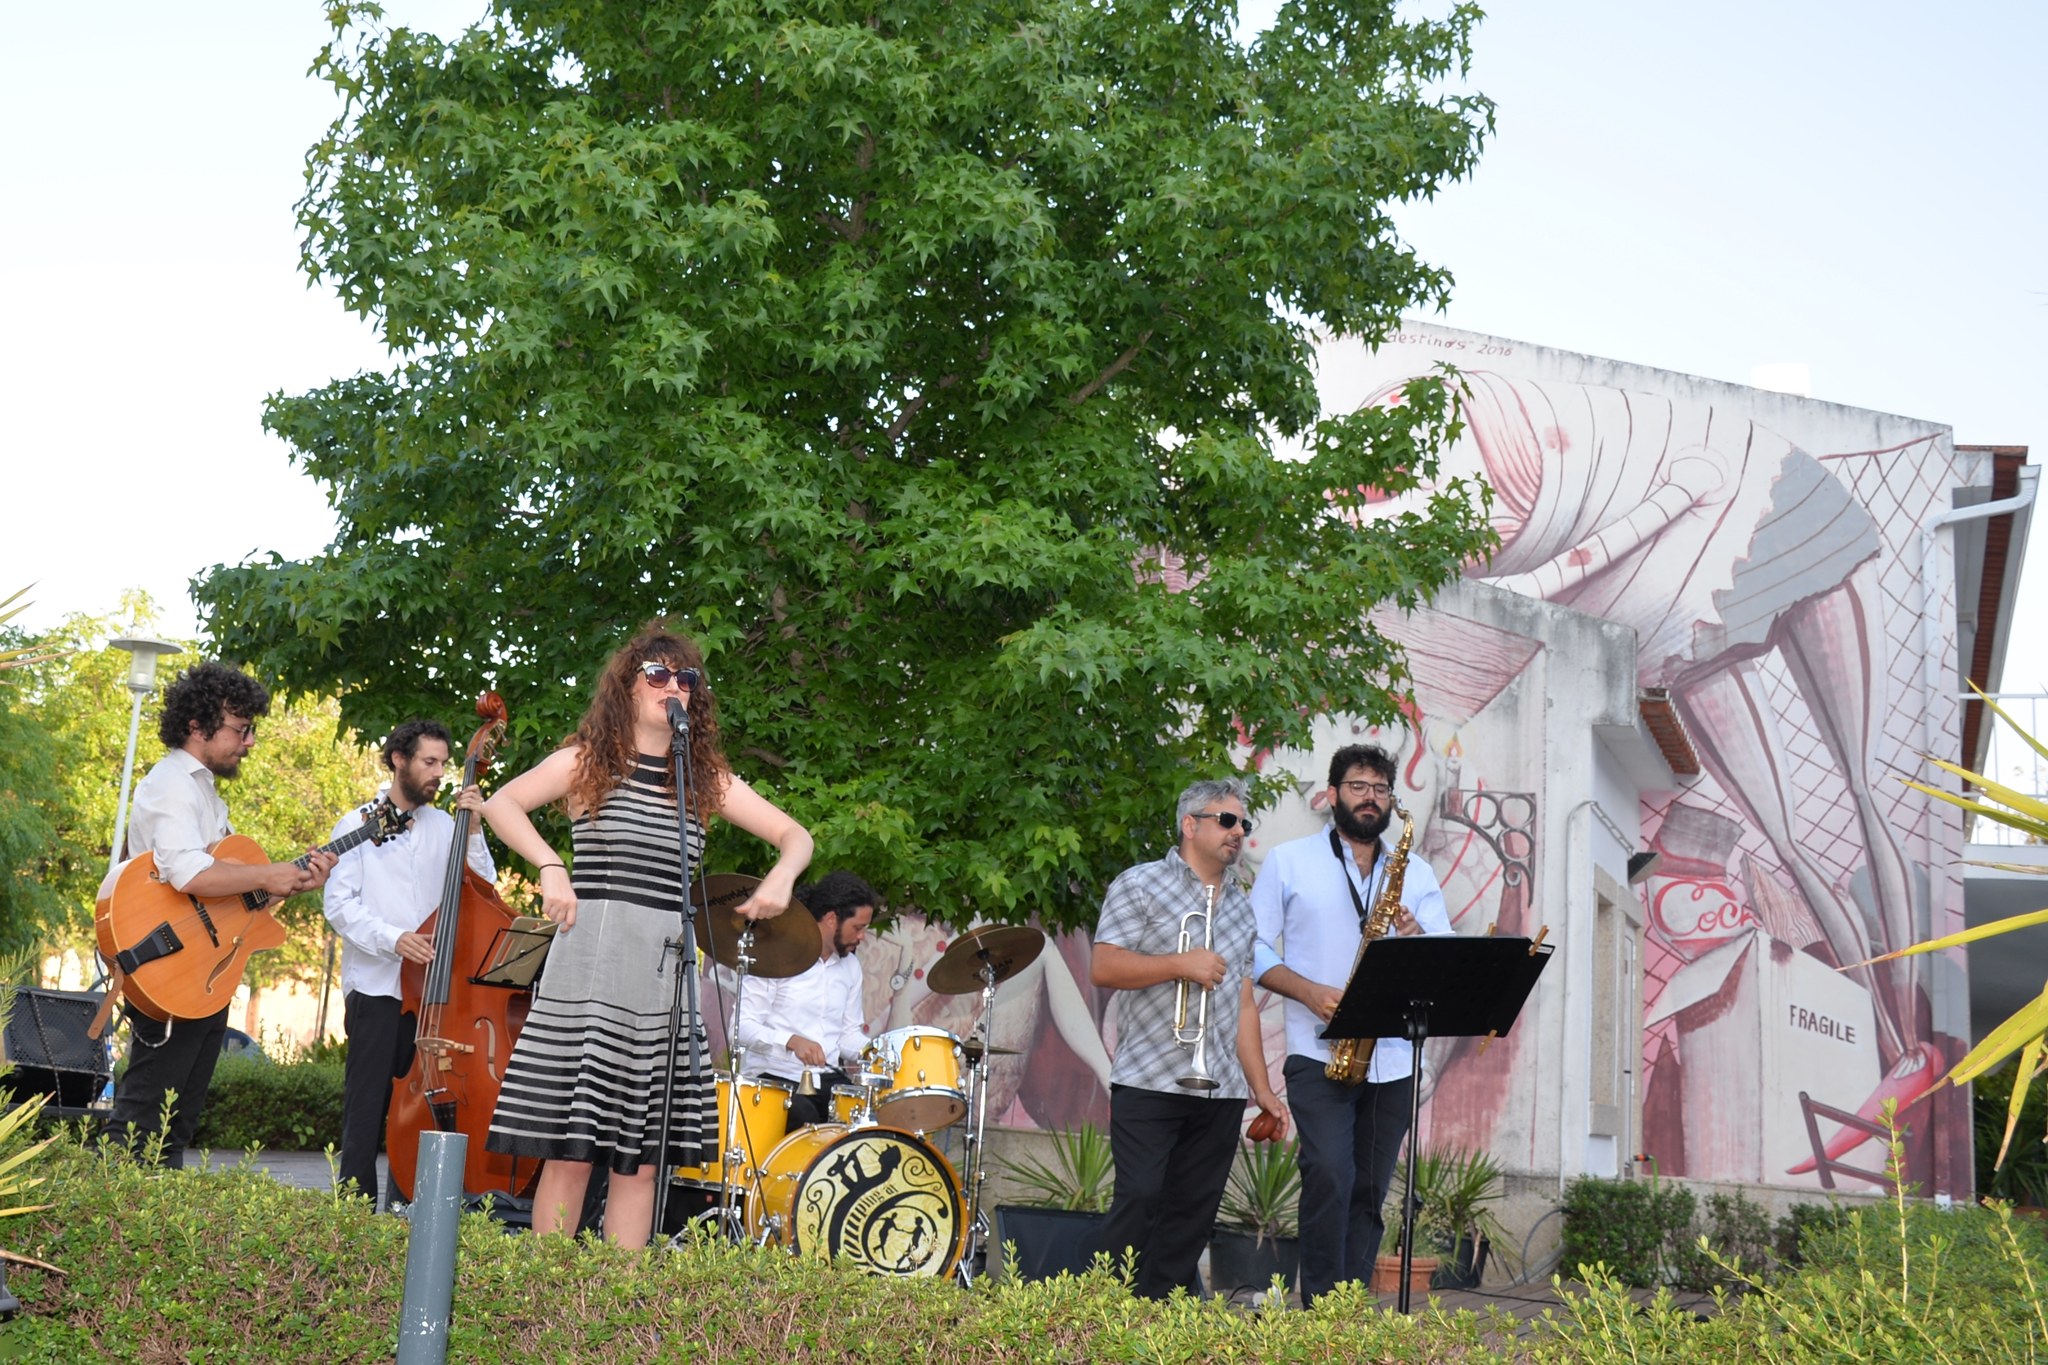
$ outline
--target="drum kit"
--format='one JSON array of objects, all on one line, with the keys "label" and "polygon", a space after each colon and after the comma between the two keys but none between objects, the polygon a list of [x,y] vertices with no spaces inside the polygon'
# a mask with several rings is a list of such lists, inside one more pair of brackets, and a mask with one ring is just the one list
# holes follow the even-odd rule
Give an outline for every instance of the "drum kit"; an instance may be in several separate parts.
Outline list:
[{"label": "drum kit", "polygon": [[[893,1029],[872,1038],[846,1084],[832,1087],[832,1122],[788,1128],[792,1085],[772,1079],[742,1079],[743,1053],[737,1047],[716,1082],[718,1131],[702,1165],[675,1168],[672,1178],[713,1198],[706,1218],[726,1237],[831,1261],[844,1258],[870,1273],[897,1276],[953,1276],[968,1284],[984,1265],[990,1226],[981,1206],[991,1056],[1013,1053],[991,1042],[995,988],[1031,963],[1046,944],[1042,931],[1018,926],[984,926],[955,938],[924,978],[934,994],[981,994],[978,1018],[965,1039],[924,1025]],[[790,912],[771,920],[747,921],[731,912],[757,884],[754,878],[721,873],[706,878],[699,906],[708,919],[713,959],[737,973],[729,1037],[734,1037],[747,979],[797,976],[818,960],[819,942],[810,917]],[[931,1139],[933,1135],[965,1122],[960,1137],[965,1181]]]}]

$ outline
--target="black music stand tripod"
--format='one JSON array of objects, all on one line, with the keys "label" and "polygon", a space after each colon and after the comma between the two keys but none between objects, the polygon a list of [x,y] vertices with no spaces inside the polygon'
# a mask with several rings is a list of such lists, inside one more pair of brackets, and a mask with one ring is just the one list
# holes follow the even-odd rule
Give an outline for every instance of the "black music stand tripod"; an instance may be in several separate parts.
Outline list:
[{"label": "black music stand tripod", "polygon": [[1370,941],[1328,1026],[1320,1036],[1327,1040],[1350,1038],[1405,1038],[1413,1044],[1418,1065],[1417,1082],[1411,1090],[1401,1237],[1398,1312],[1409,1313],[1417,1133],[1422,1085],[1419,1068],[1424,1043],[1431,1037],[1505,1035],[1513,1024],[1548,959],[1551,948],[1521,937],[1470,937],[1447,936],[1389,937]]}]

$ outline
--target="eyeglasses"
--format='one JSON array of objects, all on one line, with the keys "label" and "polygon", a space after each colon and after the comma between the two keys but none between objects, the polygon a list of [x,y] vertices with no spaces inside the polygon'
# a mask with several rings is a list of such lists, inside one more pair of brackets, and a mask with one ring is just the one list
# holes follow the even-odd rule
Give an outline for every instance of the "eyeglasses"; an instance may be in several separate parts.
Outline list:
[{"label": "eyeglasses", "polygon": [[639,665],[648,684],[658,690],[665,689],[672,683],[678,684],[681,689],[693,691],[698,690],[701,680],[701,671],[696,668],[673,669],[657,661],[647,661]]},{"label": "eyeglasses", "polygon": [[239,725],[223,722],[221,728],[233,733],[240,739],[244,741],[253,740],[256,734],[257,727],[255,722],[251,721]]},{"label": "eyeglasses", "polygon": [[1348,780],[1338,784],[1345,793],[1354,797],[1368,796],[1385,799],[1393,794],[1393,787],[1384,783],[1355,780]]},{"label": "eyeglasses", "polygon": [[1249,817],[1226,811],[1227,812],[1211,812],[1193,813],[1192,818],[1199,820],[1214,819],[1220,829],[1227,831],[1242,825],[1246,833],[1251,832],[1253,825]]}]

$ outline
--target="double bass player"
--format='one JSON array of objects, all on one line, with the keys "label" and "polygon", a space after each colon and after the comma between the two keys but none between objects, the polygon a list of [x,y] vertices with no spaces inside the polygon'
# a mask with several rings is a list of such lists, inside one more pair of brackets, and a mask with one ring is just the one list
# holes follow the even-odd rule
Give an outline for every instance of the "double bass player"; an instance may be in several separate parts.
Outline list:
[{"label": "double bass player", "polygon": [[[341,972],[348,1053],[345,1066],[342,1134],[338,1176],[342,1187],[378,1200],[377,1155],[390,1107],[393,1082],[408,1070],[413,1042],[412,1019],[402,1012],[401,963],[429,963],[434,955],[433,939],[419,931],[442,895],[456,821],[432,804],[444,781],[451,753],[451,733],[437,721],[415,719],[397,727],[383,743],[382,762],[391,775],[387,801],[414,816],[409,828],[380,844],[357,846],[340,858],[326,888],[324,912],[343,944]],[[465,852],[467,865],[488,881],[496,875],[480,822],[472,821]],[[482,807],[482,793],[472,784],[457,794],[456,807],[474,813]],[[362,812],[346,813],[336,826],[336,838],[360,822]]]}]

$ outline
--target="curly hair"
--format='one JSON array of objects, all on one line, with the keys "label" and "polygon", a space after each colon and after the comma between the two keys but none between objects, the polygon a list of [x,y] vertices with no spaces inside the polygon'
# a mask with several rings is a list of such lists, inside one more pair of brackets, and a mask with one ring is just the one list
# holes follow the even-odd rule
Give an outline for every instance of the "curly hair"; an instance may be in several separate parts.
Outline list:
[{"label": "curly hair", "polygon": [[[701,680],[688,699],[691,768],[697,777],[693,787],[691,815],[704,822],[719,809],[732,772],[722,751],[716,717],[716,703],[703,670],[703,655],[696,643],[659,619],[648,623],[606,662],[589,709],[561,747],[578,746],[580,751],[566,802],[571,808],[594,812],[634,769],[636,762],[634,735],[634,692],[643,682],[642,661],[656,661],[674,668],[698,668]],[[672,770],[664,768],[664,786],[673,784]]]},{"label": "curly hair", "polygon": [[1397,776],[1395,760],[1380,745],[1356,744],[1342,747],[1333,754],[1329,768],[1329,785],[1334,788],[1342,783],[1353,768],[1363,766],[1385,783],[1393,785]]},{"label": "curly hair", "polygon": [[382,748],[382,761],[387,770],[395,771],[394,756],[401,754],[410,760],[416,757],[419,743],[423,739],[438,739],[452,751],[453,739],[446,726],[437,721],[417,719],[400,724],[385,741]]},{"label": "curly hair", "polygon": [[185,670],[166,688],[158,735],[167,749],[181,749],[195,724],[202,737],[209,738],[223,725],[225,711],[253,720],[268,713],[269,695],[267,689],[247,674],[216,661],[204,661]]}]

